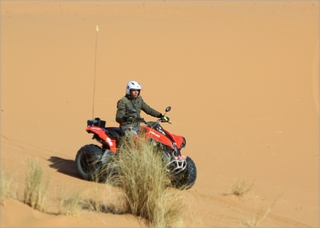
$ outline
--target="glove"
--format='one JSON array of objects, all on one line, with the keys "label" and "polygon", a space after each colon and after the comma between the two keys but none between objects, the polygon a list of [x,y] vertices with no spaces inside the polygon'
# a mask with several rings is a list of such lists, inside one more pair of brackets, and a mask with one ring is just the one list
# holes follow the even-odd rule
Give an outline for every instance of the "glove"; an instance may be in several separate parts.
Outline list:
[{"label": "glove", "polygon": [[125,119],[125,122],[130,123],[132,123],[134,119],[134,117],[131,116],[123,118]]},{"label": "glove", "polygon": [[166,116],[162,116],[161,118],[161,122],[169,122],[170,120],[170,118]]},{"label": "glove", "polygon": [[126,113],[126,114],[123,118],[124,122],[131,123],[133,122],[136,115],[133,113]]}]

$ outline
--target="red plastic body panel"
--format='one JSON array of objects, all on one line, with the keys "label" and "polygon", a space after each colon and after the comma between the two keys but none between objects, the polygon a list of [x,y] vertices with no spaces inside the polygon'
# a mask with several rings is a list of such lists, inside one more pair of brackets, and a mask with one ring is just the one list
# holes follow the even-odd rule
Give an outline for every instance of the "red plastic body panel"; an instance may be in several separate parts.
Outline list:
[{"label": "red plastic body panel", "polygon": [[[166,145],[173,149],[174,149],[172,142],[167,136],[165,136],[159,132],[147,126],[143,126],[139,129],[146,132],[145,137],[149,137]],[[172,138],[176,143],[178,148],[180,148],[183,141],[183,137],[181,136],[175,135],[165,130],[163,131]]]},{"label": "red plastic body panel", "polygon": [[[174,148],[172,144],[172,142],[168,137],[153,129],[147,126],[141,126],[140,130],[145,133],[144,138],[151,138],[159,142],[168,146],[174,150]],[[89,126],[86,128],[86,132],[98,135],[99,138],[105,142],[106,142],[112,152],[116,154],[117,150],[116,140],[110,138],[102,128],[95,126]],[[176,144],[177,148],[180,148],[184,140],[182,136],[176,135],[164,130],[165,133],[173,139]]]},{"label": "red plastic body panel", "polygon": [[86,131],[89,133],[97,134],[98,135],[100,139],[104,140],[109,146],[111,151],[114,153],[116,153],[116,141],[107,136],[107,135],[104,130],[99,127],[94,126],[90,126],[86,128]]},{"label": "red plastic body panel", "polygon": [[182,144],[184,140],[182,136],[177,135],[173,134],[171,134],[171,136],[174,140],[175,141],[178,148],[181,148],[181,144]]}]

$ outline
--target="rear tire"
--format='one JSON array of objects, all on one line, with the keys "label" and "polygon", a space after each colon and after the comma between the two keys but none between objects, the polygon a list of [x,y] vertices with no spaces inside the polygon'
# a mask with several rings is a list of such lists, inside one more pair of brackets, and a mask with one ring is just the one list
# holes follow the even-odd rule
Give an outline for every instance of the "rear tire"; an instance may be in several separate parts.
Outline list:
[{"label": "rear tire", "polygon": [[77,153],[75,163],[76,161],[76,168],[79,174],[83,179],[91,181],[98,181],[101,167],[102,166],[100,161],[103,154],[103,152],[99,146],[92,144],[88,144],[79,149]]},{"label": "rear tire", "polygon": [[183,173],[178,174],[172,178],[171,182],[173,186],[174,187],[178,189],[185,190],[190,189],[194,184],[196,180],[197,174],[195,163],[193,161],[190,157],[187,157],[186,162],[187,160],[187,166]]}]

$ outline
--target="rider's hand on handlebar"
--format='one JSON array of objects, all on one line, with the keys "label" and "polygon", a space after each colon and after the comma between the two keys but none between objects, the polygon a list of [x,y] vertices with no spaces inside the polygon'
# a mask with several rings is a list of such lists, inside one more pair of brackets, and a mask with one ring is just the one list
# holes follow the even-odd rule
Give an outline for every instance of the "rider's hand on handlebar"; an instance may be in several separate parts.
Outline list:
[{"label": "rider's hand on handlebar", "polygon": [[166,116],[163,116],[159,119],[161,119],[161,122],[169,122],[170,120],[170,118]]},{"label": "rider's hand on handlebar", "polygon": [[130,116],[128,117],[126,117],[126,122],[128,123],[132,123],[134,119],[134,117]]}]

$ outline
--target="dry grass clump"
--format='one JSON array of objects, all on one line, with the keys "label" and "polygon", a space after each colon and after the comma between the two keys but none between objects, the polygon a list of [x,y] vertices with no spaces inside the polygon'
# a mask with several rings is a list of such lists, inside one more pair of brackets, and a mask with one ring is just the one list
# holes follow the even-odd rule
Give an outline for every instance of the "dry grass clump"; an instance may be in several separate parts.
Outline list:
[{"label": "dry grass clump", "polygon": [[102,185],[98,183],[96,183],[94,189],[89,189],[84,196],[83,201],[83,207],[81,207],[85,210],[88,210],[92,212],[101,213],[120,214],[124,214],[128,213],[126,208],[126,200],[125,200],[123,192],[121,190],[109,185]]},{"label": "dry grass clump", "polygon": [[110,189],[109,192],[108,192],[105,190],[110,188],[110,186],[102,186],[104,187],[103,189],[99,188],[99,184],[97,183],[95,183],[94,189],[90,189],[90,196],[85,199],[83,204],[83,208],[87,210],[99,213],[108,213],[110,212],[107,207],[108,203],[108,202],[107,198],[112,197],[115,195]]},{"label": "dry grass clump", "polygon": [[269,214],[277,201],[278,197],[284,193],[281,193],[280,195],[270,201],[266,204],[262,206],[261,206],[259,210],[255,210],[251,213],[249,215],[243,216],[240,222],[243,227],[256,227],[261,225],[262,221],[266,219]]},{"label": "dry grass clump", "polygon": [[8,198],[16,198],[16,184],[14,184],[14,180],[12,178],[11,179],[9,174],[2,171],[1,170],[0,179],[0,190],[1,204],[4,205],[5,205],[4,200]]},{"label": "dry grass clump", "polygon": [[249,218],[247,217],[242,219],[241,222],[241,226],[251,228],[257,227],[267,216],[269,213],[271,209],[269,208],[265,209],[263,208],[261,209],[251,217]]},{"label": "dry grass clump", "polygon": [[3,198],[8,198],[10,197],[11,189],[11,181],[8,174],[7,173],[1,172],[0,183],[0,196]]},{"label": "dry grass clump", "polygon": [[118,159],[114,159],[114,164],[117,170],[117,175],[107,178],[107,181],[113,185],[120,186],[123,191],[126,201],[127,212],[145,219],[149,221],[149,225],[157,227],[168,227],[182,223],[181,218],[182,211],[183,209],[181,197],[182,192],[174,189],[167,189],[168,175],[162,161],[162,156],[160,152],[155,150],[154,146],[149,142],[135,139],[132,137],[125,137],[121,144],[118,154]]},{"label": "dry grass clump", "polygon": [[24,203],[39,211],[43,212],[45,208],[46,200],[49,184],[49,180],[48,175],[44,172],[43,168],[39,162],[31,159],[29,159],[27,164],[27,168],[25,184],[24,199]]},{"label": "dry grass clump", "polygon": [[238,180],[234,182],[232,186],[232,194],[233,194],[241,198],[242,198],[248,194],[253,187],[254,182],[249,185],[244,181],[242,180]]},{"label": "dry grass clump", "polygon": [[64,191],[63,191],[59,206],[59,214],[61,214],[69,216],[79,217],[82,209],[82,202],[81,195],[80,191],[73,191],[72,193]]}]

